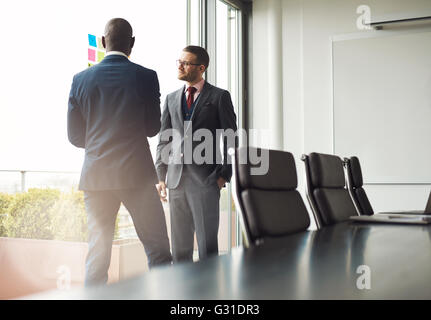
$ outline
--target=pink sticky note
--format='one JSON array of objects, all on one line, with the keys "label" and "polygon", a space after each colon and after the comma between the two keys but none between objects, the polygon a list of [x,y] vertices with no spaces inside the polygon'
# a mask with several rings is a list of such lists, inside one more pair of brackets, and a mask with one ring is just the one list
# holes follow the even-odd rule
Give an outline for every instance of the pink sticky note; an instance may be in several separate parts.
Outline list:
[{"label": "pink sticky note", "polygon": [[88,49],[88,60],[91,61],[96,61],[96,51],[92,49]]}]

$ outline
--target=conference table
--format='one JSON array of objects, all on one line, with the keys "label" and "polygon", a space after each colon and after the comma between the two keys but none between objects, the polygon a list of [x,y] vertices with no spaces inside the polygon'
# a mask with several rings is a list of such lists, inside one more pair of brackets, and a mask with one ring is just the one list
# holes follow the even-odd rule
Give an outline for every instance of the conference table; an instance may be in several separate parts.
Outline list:
[{"label": "conference table", "polygon": [[431,225],[413,225],[364,223],[348,221],[323,228],[319,230],[306,231],[278,238],[265,239],[262,244],[248,248],[235,248],[228,254],[211,257],[203,261],[156,268],[142,275],[108,286],[49,292],[29,297],[29,299],[101,299],[210,300],[237,300],[335,299],[431,299]]}]

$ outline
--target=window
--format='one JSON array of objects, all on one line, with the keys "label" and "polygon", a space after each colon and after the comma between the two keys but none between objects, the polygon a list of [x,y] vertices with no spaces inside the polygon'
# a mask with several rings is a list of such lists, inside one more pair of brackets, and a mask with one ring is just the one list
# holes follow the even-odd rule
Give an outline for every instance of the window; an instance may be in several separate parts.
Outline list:
[{"label": "window", "polygon": [[[241,37],[242,31],[241,11],[232,5],[220,0],[207,0],[197,1],[189,0],[190,5],[194,5],[201,15],[199,19],[195,17],[193,19],[201,22],[200,29],[203,30],[198,38],[190,36],[197,31],[189,28],[189,38],[190,44],[197,44],[206,48],[210,56],[210,65],[206,73],[206,80],[215,85],[229,91],[234,105],[238,124],[242,123],[242,72],[241,45],[242,41]],[[231,186],[227,183],[227,188],[223,188],[221,193],[220,208],[219,249],[221,253],[230,251],[231,247],[238,245],[240,241],[239,222],[236,214],[231,195]],[[192,39],[199,39],[198,43],[192,43]]]},{"label": "window", "polygon": [[[229,91],[230,93],[237,117],[237,123],[238,127],[240,122],[241,98],[242,94],[240,88],[241,88],[240,77],[241,73],[240,44],[240,29],[241,25],[240,16],[240,10],[237,9],[221,0],[217,0],[215,4],[216,8],[215,13],[215,44],[215,82],[217,86]],[[232,189],[229,183],[227,187],[223,189],[221,197],[220,228],[222,232],[227,228],[226,235],[220,237],[221,247],[227,247],[228,251],[234,246],[238,245],[240,241],[239,236],[239,224],[232,198]]]},{"label": "window", "polygon": [[[241,10],[221,0],[176,0],[154,1],[125,0],[120,3],[112,0],[91,2],[80,0],[72,2],[18,0],[10,2],[2,8],[0,23],[3,41],[10,46],[0,51],[1,68],[2,72],[0,98],[0,162],[0,175],[0,191],[13,193],[33,187],[45,187],[66,188],[77,185],[84,155],[83,150],[75,148],[68,142],[66,128],[67,99],[74,74],[88,67],[88,34],[102,37],[106,22],[113,17],[123,17],[131,23],[136,41],[131,57],[132,61],[157,71],[161,90],[161,108],[167,94],[181,87],[183,83],[177,79],[176,59],[183,48],[188,44],[202,45],[209,51],[211,59],[210,67],[206,75],[208,81],[230,92],[239,122],[241,123],[242,98],[241,26]],[[221,200],[221,221],[219,238],[221,251],[229,251],[231,246],[237,244],[238,224],[235,218],[230,186],[223,189]],[[149,139],[151,152],[155,156],[157,137]],[[134,236],[134,231],[131,224],[129,230],[124,232],[124,236]]]},{"label": "window", "polygon": [[[182,85],[177,79],[176,60],[180,51],[186,44],[186,0],[144,1],[135,0],[113,1],[90,1],[78,0],[71,2],[62,2],[51,0],[16,0],[2,6],[0,24],[4,46],[0,53],[2,75],[0,79],[0,170],[9,170],[0,174],[0,192],[12,193],[34,187],[67,187],[77,185],[84,155],[83,150],[74,147],[68,142],[66,126],[67,101],[73,75],[87,67],[89,42],[88,33],[99,37],[103,36],[105,23],[113,17],[123,17],[131,23],[136,41],[130,60],[157,71],[160,83],[162,106],[166,95]],[[151,151],[155,157],[157,137],[150,139]]]}]

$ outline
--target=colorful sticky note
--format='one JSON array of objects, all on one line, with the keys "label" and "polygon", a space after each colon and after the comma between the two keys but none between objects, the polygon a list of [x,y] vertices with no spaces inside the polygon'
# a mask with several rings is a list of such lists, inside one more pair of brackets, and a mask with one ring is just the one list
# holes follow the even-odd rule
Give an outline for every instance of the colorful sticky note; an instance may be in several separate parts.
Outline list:
[{"label": "colorful sticky note", "polygon": [[96,50],[90,49],[89,47],[88,52],[88,60],[91,61],[96,61]]},{"label": "colorful sticky note", "polygon": [[105,52],[101,51],[98,51],[97,54],[97,60],[98,62],[102,61],[105,56]]},{"label": "colorful sticky note", "polygon": [[89,46],[96,47],[97,47],[96,36],[89,34],[88,35]]},{"label": "colorful sticky note", "polygon": [[102,43],[102,38],[98,37],[97,40],[97,48],[101,50],[105,50]]}]

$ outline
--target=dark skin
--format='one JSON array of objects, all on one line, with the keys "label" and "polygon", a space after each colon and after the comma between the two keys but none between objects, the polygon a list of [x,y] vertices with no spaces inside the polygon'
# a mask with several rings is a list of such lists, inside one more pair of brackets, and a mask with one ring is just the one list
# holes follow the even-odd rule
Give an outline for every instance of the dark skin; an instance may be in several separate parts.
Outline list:
[{"label": "dark skin", "polygon": [[115,18],[108,21],[105,27],[105,34],[102,38],[102,44],[106,51],[106,52],[113,51],[119,51],[124,53],[129,57],[135,42],[135,37],[132,36],[133,33],[131,25],[125,20],[120,18]]}]

